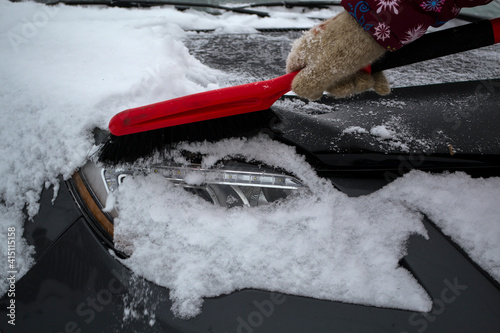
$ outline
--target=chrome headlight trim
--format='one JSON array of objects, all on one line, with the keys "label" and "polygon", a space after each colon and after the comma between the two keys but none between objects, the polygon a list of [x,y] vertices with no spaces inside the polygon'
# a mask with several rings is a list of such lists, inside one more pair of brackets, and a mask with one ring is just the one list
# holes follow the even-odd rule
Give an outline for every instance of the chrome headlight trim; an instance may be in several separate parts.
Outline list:
[{"label": "chrome headlight trim", "polygon": [[264,169],[261,171],[255,171],[256,167],[247,167],[235,169],[230,167],[225,167],[214,169],[203,168],[199,165],[194,164],[186,166],[162,164],[154,166],[150,168],[126,169],[122,168],[114,169],[102,169],[102,175],[103,181],[106,186],[108,193],[116,190],[126,177],[135,174],[159,173],[167,179],[180,186],[185,187],[215,185],[222,185],[254,187],[289,190],[296,190],[304,186],[300,180],[293,176]]}]

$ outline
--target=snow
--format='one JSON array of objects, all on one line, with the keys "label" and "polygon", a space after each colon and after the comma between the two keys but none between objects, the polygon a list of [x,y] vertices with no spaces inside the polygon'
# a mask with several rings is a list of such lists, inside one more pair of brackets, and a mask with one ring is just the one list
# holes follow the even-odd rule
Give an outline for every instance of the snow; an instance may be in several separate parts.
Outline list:
[{"label": "snow", "polygon": [[370,130],[370,134],[379,138],[382,140],[389,140],[393,138],[394,134],[394,133],[385,126],[383,125],[379,125],[374,127]]},{"label": "snow", "polygon": [[[128,178],[117,194],[106,205],[109,210],[117,205],[121,211],[115,227],[117,245],[132,255],[122,262],[137,274],[171,289],[174,314],[185,318],[194,316],[201,311],[203,299],[251,287],[325,299],[425,311],[430,309],[430,298],[408,271],[397,264],[405,254],[407,238],[412,234],[427,235],[421,221],[421,213],[427,214],[475,260],[496,279],[500,281],[498,203],[500,187],[498,179],[473,179],[463,174],[435,175],[413,172],[372,195],[352,199],[333,188],[330,183],[320,178],[293,148],[260,137],[252,140],[230,140],[213,144],[190,144],[181,148],[206,154],[203,167],[212,166],[220,158],[236,155],[286,169],[301,179],[310,190],[267,207],[223,209],[209,204],[176,187],[157,175]],[[12,3],[0,0],[0,97],[2,121],[0,127],[0,243],[6,245],[8,227],[16,227],[16,262],[19,279],[33,264],[33,250],[22,237],[24,207],[29,218],[36,215],[41,188],[54,186],[57,193],[60,175],[65,179],[84,164],[93,146],[92,130],[96,127],[105,129],[110,118],[118,111],[222,86],[234,79],[228,74],[204,65],[190,54],[184,45],[185,29],[214,29],[218,32],[247,32],[266,27],[308,27],[318,22],[299,12],[279,10],[268,18],[230,13],[214,16],[195,10],[177,11],[172,7],[132,10],[118,8],[53,6],[49,7],[29,2]],[[386,133],[381,139],[389,141],[398,134],[385,123]],[[385,133],[354,127],[352,133],[366,135]],[[333,11],[319,10],[309,16],[326,18],[333,15]],[[0,281],[0,295],[7,290],[6,279]],[[0,262],[7,263],[5,247],[0,253]],[[195,185],[201,180],[192,174],[189,181]]]},{"label": "snow", "polygon": [[367,134],[368,132],[365,128],[358,126],[351,126],[342,131],[344,132],[342,133],[349,134]]},{"label": "snow", "polygon": [[432,220],[494,278],[500,281],[500,240],[499,212],[500,178],[474,179],[463,173],[435,175],[414,171],[373,194],[351,199],[318,176],[295,150],[262,136],[250,140],[236,139],[226,140],[213,144],[185,144],[180,149],[207,155],[201,163],[208,168],[221,158],[240,156],[272,166],[287,166],[287,170],[302,180],[310,190],[270,206],[231,208],[217,207],[176,187],[157,174],[128,178],[116,195],[121,215],[115,222],[115,241],[117,248],[131,255],[124,263],[136,273],[169,289],[175,315],[184,318],[194,317],[202,311],[203,299],[229,293],[245,288],[254,288],[323,299],[428,312],[431,306],[430,298],[412,276],[397,263],[406,253],[406,242],[411,234],[428,235],[421,221],[423,213]]},{"label": "snow", "polygon": [[[184,31],[178,26],[165,18],[169,16],[181,18],[173,9],[153,10],[133,10],[56,6],[49,9],[45,6],[28,2],[12,3],[1,0],[0,5],[0,96],[3,120],[0,125],[0,152],[2,159],[0,166],[0,201],[2,205],[2,227],[0,241],[6,243],[6,228],[14,225],[20,238],[23,228],[20,213],[25,205],[30,218],[37,213],[39,196],[42,188],[58,184],[58,175],[67,178],[84,163],[93,146],[92,131],[95,127],[106,128],[110,118],[119,110],[218,87],[218,78],[224,74],[207,67],[191,56],[181,41]],[[17,242],[16,259],[19,267],[29,266],[31,250],[25,248],[21,242]],[[2,251],[0,259],[6,263],[6,252]],[[5,291],[5,280],[1,280],[0,290]]]},{"label": "snow", "polygon": [[342,131],[342,135],[353,135],[357,137],[364,135],[370,135],[383,147],[389,151],[395,151],[410,152],[410,145],[417,147],[422,151],[426,151],[427,149],[431,148],[433,144],[432,139],[424,138],[418,136],[413,133],[411,128],[397,115],[393,115],[379,125],[375,125],[368,129],[360,126],[349,126]]},{"label": "snow", "polygon": [[421,172],[412,172],[410,176],[399,179],[389,185],[378,193],[381,197],[391,201],[397,200],[407,207],[412,208],[423,213],[439,226],[444,233],[449,236],[461,247],[465,250],[470,257],[498,281],[500,281],[500,199],[500,178],[481,179],[474,179],[463,173],[432,175]]},{"label": "snow", "polygon": [[[316,176],[314,171],[294,149],[272,141],[264,136],[249,140],[229,140],[210,145],[184,145],[183,150],[206,153],[209,161],[222,157],[239,155],[271,165],[288,165],[290,171],[300,177],[311,190],[271,206],[227,209],[215,206],[174,186],[159,175],[138,176],[127,180],[120,188],[117,198],[121,216],[115,221],[115,242],[119,250],[132,254],[124,263],[142,276],[170,289],[174,314],[185,319],[200,313],[204,297],[212,297],[246,288],[255,288],[324,299],[423,311],[430,311],[431,302],[425,291],[407,271],[397,264],[404,255],[406,242],[411,234],[427,235],[418,213],[377,195],[353,199],[338,191],[328,182]],[[161,257],[151,260],[154,253],[162,253]]]}]

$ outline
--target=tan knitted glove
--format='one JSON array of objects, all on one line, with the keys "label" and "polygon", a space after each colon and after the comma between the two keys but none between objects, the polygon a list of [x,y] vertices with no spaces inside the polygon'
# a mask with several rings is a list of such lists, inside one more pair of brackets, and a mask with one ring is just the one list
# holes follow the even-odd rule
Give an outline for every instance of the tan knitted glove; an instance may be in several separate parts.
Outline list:
[{"label": "tan knitted glove", "polygon": [[297,95],[312,100],[319,99],[325,91],[336,97],[344,97],[371,89],[382,95],[390,94],[390,86],[384,74],[380,72],[373,75],[358,71],[362,68],[373,62],[385,53],[385,49],[376,42],[356,21],[349,13],[343,12],[335,17],[309,30],[293,43],[291,52],[288,57],[286,67],[287,73],[298,70],[302,70],[293,80],[292,89]]}]

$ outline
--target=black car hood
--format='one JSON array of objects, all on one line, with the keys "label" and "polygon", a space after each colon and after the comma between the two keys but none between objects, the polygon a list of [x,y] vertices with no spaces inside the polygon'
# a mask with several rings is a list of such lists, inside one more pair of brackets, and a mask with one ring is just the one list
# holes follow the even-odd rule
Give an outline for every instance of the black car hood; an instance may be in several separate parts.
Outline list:
[{"label": "black car hood", "polygon": [[394,168],[401,164],[401,156],[412,156],[420,168],[445,167],[457,168],[499,166],[500,140],[498,133],[500,121],[500,94],[494,92],[500,85],[500,80],[484,80],[401,88],[395,89],[388,97],[382,97],[370,92],[353,98],[337,100],[327,97],[318,102],[309,103],[292,97],[285,97],[284,101],[272,107],[282,122],[274,127],[278,138],[299,147],[321,161],[325,168],[353,170],[364,170],[382,168]]}]

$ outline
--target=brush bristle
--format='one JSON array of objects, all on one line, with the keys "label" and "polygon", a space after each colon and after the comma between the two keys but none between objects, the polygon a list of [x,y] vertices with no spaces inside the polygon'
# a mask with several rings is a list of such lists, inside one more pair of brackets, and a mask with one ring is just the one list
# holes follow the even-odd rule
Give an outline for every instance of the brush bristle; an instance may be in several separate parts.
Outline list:
[{"label": "brush bristle", "polygon": [[265,128],[269,128],[274,123],[279,122],[277,117],[270,109],[266,110],[248,113],[198,122],[175,126],[139,133],[121,136],[115,136],[111,134],[107,141],[102,146],[98,152],[98,161],[105,164],[112,165],[124,163],[132,163],[141,158],[147,158],[157,153],[161,153],[174,148],[179,142],[192,142],[207,141],[212,142],[233,137],[247,137],[255,135]]}]

